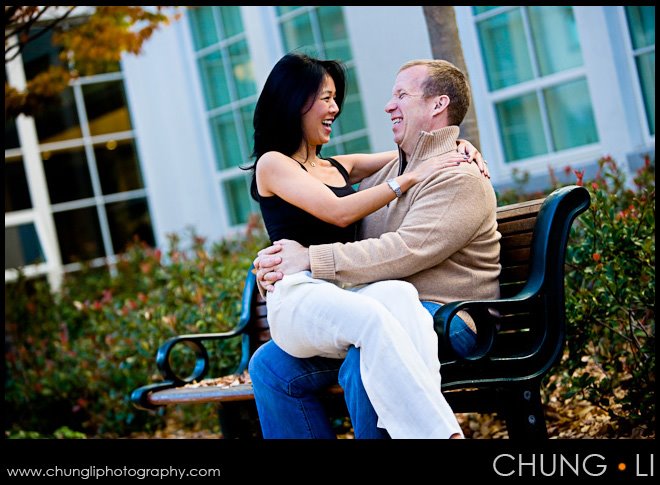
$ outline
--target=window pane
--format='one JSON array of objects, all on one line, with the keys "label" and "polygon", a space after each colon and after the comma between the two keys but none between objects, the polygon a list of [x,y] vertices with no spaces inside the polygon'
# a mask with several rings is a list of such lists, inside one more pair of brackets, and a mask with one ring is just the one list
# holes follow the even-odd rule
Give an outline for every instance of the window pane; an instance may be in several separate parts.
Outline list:
[{"label": "window pane", "polygon": [[282,31],[284,39],[285,51],[299,50],[311,55],[318,56],[313,36],[309,14],[305,13],[283,23],[282,26]]},{"label": "window pane", "polygon": [[276,7],[277,15],[281,16],[289,12],[292,12],[302,7],[299,6],[278,6]]},{"label": "window pane", "polygon": [[[346,98],[343,107],[342,112],[336,123],[333,123],[333,133],[334,135],[350,133],[350,132],[362,129],[366,126],[365,125],[360,98],[361,97],[353,95]],[[339,131],[335,129],[339,127]]]},{"label": "window pane", "polygon": [[5,182],[5,213],[15,211],[32,208],[32,204],[27,181],[24,164],[22,157],[5,157],[5,170],[4,174]]},{"label": "window pane", "polygon": [[341,114],[337,120],[333,125],[333,136],[337,136],[340,134],[345,134],[365,128],[365,124],[358,87],[356,81],[356,76],[354,67],[347,69],[347,84],[346,89],[347,95],[344,101]]},{"label": "window pane", "polygon": [[18,136],[17,130],[14,118],[9,118],[5,117],[5,150],[13,148],[17,148],[20,146]]},{"label": "window pane", "polygon": [[223,186],[231,224],[236,225],[246,223],[252,210],[250,202],[249,189],[249,181],[245,176],[240,177],[224,181]]},{"label": "window pane", "polygon": [[482,53],[486,67],[490,89],[494,90],[509,86],[532,79],[533,75],[527,43],[524,33],[520,9],[516,9],[483,21],[478,24],[480,42]]},{"label": "window pane", "polygon": [[597,142],[598,139],[595,122],[586,80],[583,79],[545,89],[544,94],[555,150],[560,150]]},{"label": "window pane", "polygon": [[342,7],[338,6],[323,6],[318,8],[318,16],[322,39],[325,52],[325,58],[330,59],[338,59],[344,62],[352,58],[343,16]]},{"label": "window pane", "polygon": [[243,164],[242,163],[240,145],[232,111],[215,117],[211,119],[211,125],[216,156],[216,164],[219,170]]},{"label": "window pane", "polygon": [[116,253],[120,253],[125,251],[127,245],[136,239],[145,242],[152,247],[155,245],[150,215],[146,198],[136,199],[107,204],[106,207],[108,222],[112,240],[113,248]]},{"label": "window pane", "polygon": [[19,268],[27,265],[45,262],[45,258],[37,234],[34,224],[30,223],[12,227],[5,227],[5,269]]},{"label": "window pane", "polygon": [[66,264],[76,262],[84,261],[104,256],[104,251],[96,206],[74,210],[55,213],[53,214],[63,263]]},{"label": "window pane", "polygon": [[129,116],[124,88],[123,81],[113,81],[84,85],[82,86],[83,96],[91,135],[97,135],[131,130],[131,124]]},{"label": "window pane", "polygon": [[198,60],[202,81],[207,109],[213,109],[229,103],[230,99],[226,76],[225,76],[221,53],[219,52],[215,52],[203,57]]},{"label": "window pane", "polygon": [[473,14],[476,15],[498,8],[498,6],[473,6]]},{"label": "window pane", "polygon": [[194,47],[197,51],[216,43],[219,41],[218,34],[214,22],[212,7],[190,6],[188,10]]},{"label": "window pane", "polygon": [[544,136],[539,105],[535,93],[501,102],[496,105],[496,110],[500,127],[500,131],[507,161],[517,160],[546,153],[548,150]]},{"label": "window pane", "polygon": [[583,65],[583,61],[572,7],[562,6],[538,6],[529,8],[529,18],[539,67],[541,75],[547,75]]},{"label": "window pane", "polygon": [[41,153],[50,196],[50,200],[52,204],[86,198],[94,195],[87,163],[87,159],[82,146],[52,152],[48,151]]},{"label": "window pane", "polygon": [[239,6],[225,6],[220,8],[224,33],[224,39],[243,32],[243,26]]},{"label": "window pane", "polygon": [[94,151],[103,195],[139,189],[144,187],[136,152],[133,140],[121,140],[119,141],[111,140],[107,142],[94,145]]},{"label": "window pane", "polygon": [[655,133],[655,51],[639,56],[636,60],[637,68],[643,95],[646,113],[650,131],[653,135]]},{"label": "window pane", "polygon": [[59,58],[59,52],[62,48],[56,47],[52,44],[52,30],[41,34],[42,29],[37,29],[30,34],[35,38],[27,43],[22,53],[22,58],[25,72],[26,80],[31,80],[38,74],[47,70],[51,66],[61,66],[62,62]]},{"label": "window pane", "polygon": [[82,134],[72,89],[68,87],[56,98],[56,101],[44,105],[40,111],[34,116],[38,137],[41,143],[45,143],[57,141],[81,138]]},{"label": "window pane", "polygon": [[256,85],[253,73],[251,59],[248,50],[246,40],[232,44],[229,48],[230,63],[235,85],[236,94],[239,100],[256,93]]},{"label": "window pane", "polygon": [[344,142],[345,153],[370,153],[371,150],[368,137],[365,136]]},{"label": "window pane", "polygon": [[247,148],[246,153],[251,154],[254,144],[254,134],[253,121],[255,106],[255,102],[245,106],[240,109],[240,114],[242,122],[242,126],[244,131],[245,141],[247,145],[246,148]]},{"label": "window pane", "polygon": [[655,6],[626,6],[626,12],[631,38],[634,49],[650,46],[655,44]]}]

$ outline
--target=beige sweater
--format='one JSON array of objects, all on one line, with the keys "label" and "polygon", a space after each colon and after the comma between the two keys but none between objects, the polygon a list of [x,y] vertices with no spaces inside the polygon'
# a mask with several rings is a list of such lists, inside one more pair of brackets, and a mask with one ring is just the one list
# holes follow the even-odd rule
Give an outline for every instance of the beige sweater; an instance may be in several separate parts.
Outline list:
[{"label": "beige sweater", "polygon": [[[420,299],[442,303],[466,299],[495,298],[499,296],[499,241],[501,237],[496,224],[496,197],[490,181],[481,174],[476,164],[461,163],[458,167],[442,170],[413,187],[399,199],[362,220],[358,242],[343,244],[339,243],[309,246],[311,268],[313,277],[353,285],[389,279],[401,279],[411,282],[418,290]],[[459,129],[455,125],[430,133],[422,132],[406,168],[407,172],[430,158],[455,150]],[[371,187],[398,175],[399,160],[395,159],[378,172],[362,181],[360,189]]]}]

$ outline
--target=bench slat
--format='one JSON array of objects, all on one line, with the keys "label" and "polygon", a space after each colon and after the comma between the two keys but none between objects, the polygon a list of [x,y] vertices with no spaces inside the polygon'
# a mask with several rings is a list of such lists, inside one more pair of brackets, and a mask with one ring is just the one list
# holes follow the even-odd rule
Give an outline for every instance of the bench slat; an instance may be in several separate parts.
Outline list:
[{"label": "bench slat", "polygon": [[[150,402],[154,405],[187,404],[188,403],[215,403],[241,401],[250,401],[254,399],[253,389],[252,385],[248,383],[229,387],[215,386],[185,387],[167,389],[155,392],[150,395]],[[332,394],[339,394],[343,393],[343,389],[337,384],[326,389],[325,392]]]}]

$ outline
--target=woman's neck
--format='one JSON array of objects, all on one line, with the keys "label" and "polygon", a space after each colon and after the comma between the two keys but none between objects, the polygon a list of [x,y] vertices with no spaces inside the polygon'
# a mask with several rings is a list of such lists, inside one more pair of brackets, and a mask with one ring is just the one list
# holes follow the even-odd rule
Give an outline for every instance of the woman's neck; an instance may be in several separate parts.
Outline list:
[{"label": "woman's neck", "polygon": [[293,159],[304,165],[311,165],[313,168],[320,160],[316,154],[316,147],[311,147],[306,145],[303,146],[290,156],[293,158]]}]

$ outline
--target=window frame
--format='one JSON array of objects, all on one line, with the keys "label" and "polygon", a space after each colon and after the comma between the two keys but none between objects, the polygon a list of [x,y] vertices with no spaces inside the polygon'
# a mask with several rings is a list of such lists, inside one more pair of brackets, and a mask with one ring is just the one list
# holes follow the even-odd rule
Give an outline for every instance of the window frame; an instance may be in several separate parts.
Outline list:
[{"label": "window frame", "polygon": [[[72,91],[81,132],[81,137],[44,143],[40,142],[34,118],[22,115],[16,119],[16,129],[19,134],[19,147],[4,151],[6,156],[22,156],[27,182],[32,200],[32,208],[5,213],[5,229],[29,223],[33,224],[44,256],[45,262],[5,270],[5,282],[15,282],[21,272],[29,278],[46,275],[52,288],[59,288],[63,274],[81,269],[84,263],[98,268],[108,263],[111,267],[118,261],[118,254],[113,245],[105,206],[114,202],[144,199],[151,219],[152,213],[149,207],[148,187],[142,173],[142,188],[106,195],[102,191],[94,150],[97,145],[111,140],[120,141],[132,140],[136,146],[137,168],[142,172],[137,145],[137,138],[133,127],[128,130],[91,136],[82,86],[117,81],[125,88],[124,75],[120,65],[121,70],[73,79],[68,85]],[[79,148],[84,152],[91,182],[93,195],[82,199],[51,204],[42,154],[46,151]],[[84,262],[63,263],[54,215],[65,211],[94,207],[101,230],[101,240],[103,255]],[[22,54],[6,64],[7,82],[18,89],[25,89],[26,79]],[[131,110],[126,98],[126,109]],[[154,233],[153,220],[150,228]]]},{"label": "window frame", "polygon": [[[627,72],[630,73],[629,83],[632,88],[632,93],[637,110],[639,123],[642,128],[643,137],[646,144],[655,144],[655,134],[651,133],[649,121],[648,120],[642,87],[636,61],[637,57],[645,52],[655,51],[655,43],[651,49],[649,45],[636,51],[632,43],[630,28],[625,10],[625,6],[616,6],[618,17],[623,39],[623,46],[625,53],[626,61],[628,67]],[[646,51],[641,53],[639,51]]]}]

